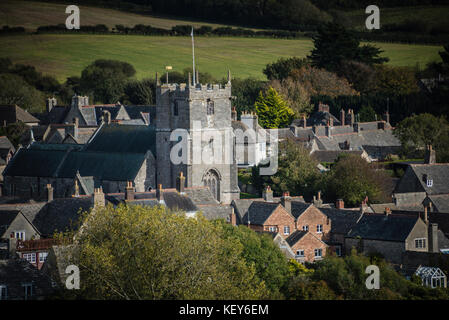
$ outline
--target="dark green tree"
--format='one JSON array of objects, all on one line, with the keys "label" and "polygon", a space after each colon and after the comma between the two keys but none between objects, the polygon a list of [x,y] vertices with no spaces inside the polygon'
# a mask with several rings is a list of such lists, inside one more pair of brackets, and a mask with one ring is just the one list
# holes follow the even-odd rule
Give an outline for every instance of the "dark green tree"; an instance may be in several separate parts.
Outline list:
[{"label": "dark green tree", "polygon": [[307,59],[295,57],[289,58],[281,58],[275,62],[270,64],[267,64],[263,72],[269,80],[283,80],[289,77],[292,71],[296,69],[299,69],[304,66],[308,64]]},{"label": "dark green tree", "polygon": [[80,81],[80,89],[83,93],[94,97],[94,102],[109,103],[115,103],[120,100],[123,96],[126,83],[129,78],[135,75],[135,70],[133,66],[128,63],[114,60],[97,60],[83,70]]},{"label": "dark green tree", "polygon": [[368,45],[360,46],[360,41],[354,33],[348,30],[343,26],[337,23],[325,23],[318,31],[317,35],[313,37],[314,47],[309,58],[311,59],[313,66],[326,69],[333,72],[337,72],[341,69],[342,61],[356,61],[365,63],[369,65],[382,63],[388,61],[388,58],[380,57],[382,51],[372,46]]}]

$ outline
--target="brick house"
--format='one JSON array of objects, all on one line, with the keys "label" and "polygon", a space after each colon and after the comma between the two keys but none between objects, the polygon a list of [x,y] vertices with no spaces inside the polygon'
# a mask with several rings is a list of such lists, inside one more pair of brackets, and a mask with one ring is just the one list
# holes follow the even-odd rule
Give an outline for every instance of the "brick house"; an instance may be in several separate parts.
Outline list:
[{"label": "brick house", "polygon": [[297,230],[289,236],[286,241],[292,250],[295,254],[295,258],[297,261],[302,263],[307,262],[313,262],[321,260],[327,253],[328,245],[321,240],[312,232],[300,230]]},{"label": "brick house", "polygon": [[242,224],[246,225],[253,230],[258,231],[266,231],[276,233],[276,232],[280,233],[282,237],[287,238],[292,232],[296,230],[295,225],[295,218],[279,203],[271,202],[255,201],[249,206],[248,210],[242,219]]},{"label": "brick house", "polygon": [[296,222],[296,230],[307,231],[311,233],[321,240],[325,241],[329,239],[329,235],[331,230],[331,220],[319,209],[312,204],[303,203],[299,202],[290,202],[286,197],[282,197],[284,198],[283,203],[286,203],[287,212],[289,210],[295,218]]}]

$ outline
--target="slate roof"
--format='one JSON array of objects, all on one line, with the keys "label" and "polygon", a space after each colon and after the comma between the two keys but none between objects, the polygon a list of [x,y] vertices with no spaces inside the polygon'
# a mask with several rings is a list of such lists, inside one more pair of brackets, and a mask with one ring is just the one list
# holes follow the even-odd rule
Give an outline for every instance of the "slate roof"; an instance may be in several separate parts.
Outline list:
[{"label": "slate roof", "polygon": [[63,123],[70,109],[69,107],[61,106],[54,106],[49,113],[45,113],[43,114],[37,115],[41,120],[43,123],[48,124],[58,124]]},{"label": "slate roof", "polygon": [[391,214],[389,215],[369,214],[371,215],[364,215],[355,226],[351,229],[347,235],[348,238],[355,238],[360,237],[363,239],[404,242],[417,222],[419,218],[410,216],[396,215]]},{"label": "slate roof", "polygon": [[[425,192],[429,195],[445,194],[449,194],[449,164],[441,163],[435,164],[410,164],[394,190],[394,193],[424,192]],[[425,178],[426,174],[432,177],[433,183],[432,187],[428,187]]]},{"label": "slate roof", "polygon": [[155,134],[153,128],[146,126],[107,125],[101,128],[91,142],[85,149],[81,150],[79,146],[71,144],[34,144],[28,149],[21,148],[5,169],[4,176],[60,177],[65,178],[74,178],[77,171],[83,176],[92,176],[99,180],[123,181],[134,180],[145,159],[145,153],[150,149],[155,155]]},{"label": "slate roof", "polygon": [[0,105],[0,123],[3,124],[5,120],[7,124],[12,123],[14,123],[18,121],[21,121],[25,123],[39,123],[39,119],[38,119],[23,109],[16,105]]},{"label": "slate roof", "polygon": [[331,150],[315,150],[311,155],[312,158],[320,162],[328,162],[330,163],[335,162],[340,154],[350,154],[360,156],[364,153],[360,150],[341,150],[337,151]]},{"label": "slate roof", "polygon": [[128,125],[110,124],[102,127],[93,138],[86,148],[86,151],[116,152],[127,153],[141,153],[145,154],[148,150],[152,151],[153,155],[156,155],[155,131],[153,127],[142,125]]},{"label": "slate roof", "polygon": [[198,208],[203,214],[204,217],[209,220],[223,219],[227,221],[228,223],[230,220],[230,215],[232,211],[232,207],[229,205],[199,205]]},{"label": "slate roof", "polygon": [[[442,195],[429,195],[428,197],[432,202],[434,210],[435,210],[440,213],[448,213],[449,215],[449,194],[446,194]],[[447,182],[448,184],[449,182],[449,181]]]},{"label": "slate roof", "polygon": [[7,285],[8,300],[24,300],[24,290],[22,286],[23,283],[33,283],[33,297],[27,299],[41,299],[53,293],[53,291],[50,278],[45,275],[27,261],[22,259],[15,258],[11,259],[5,260],[0,260],[0,283]]},{"label": "slate roof", "polygon": [[28,220],[39,232],[43,236],[51,238],[56,231],[63,232],[70,228],[76,230],[79,217],[79,210],[86,211],[93,207],[93,201],[92,197],[74,197],[72,198],[58,198],[48,203],[44,202],[25,204],[0,205],[0,210],[10,210],[10,212],[21,212]]},{"label": "slate roof", "polygon": [[20,211],[14,210],[1,210],[0,208],[0,238],[9,227],[14,220],[16,218]]},{"label": "slate roof", "polygon": [[273,202],[268,202],[254,201],[250,206],[245,214],[242,219],[242,224],[248,224],[248,220],[251,224],[258,225],[263,225],[268,218],[270,217],[273,212],[280,204]]},{"label": "slate roof", "polygon": [[295,217],[293,218],[297,219],[313,204],[297,201],[292,201],[291,204],[291,214]]},{"label": "slate roof", "polygon": [[[163,189],[163,197],[165,204],[169,209],[174,210],[179,210],[187,212],[198,211],[199,209],[188,195],[183,195],[179,193],[174,189]],[[135,197],[134,200],[126,201],[127,204],[131,204],[145,206],[151,206],[151,207],[159,205],[159,203],[156,198],[156,194],[155,190],[149,192],[145,192],[135,193]],[[113,204],[117,205],[121,202],[125,202],[125,193],[117,193],[113,194],[109,194],[105,197]]]},{"label": "slate roof", "polygon": [[297,242],[301,240],[307,233],[309,231],[297,230],[296,231],[292,233],[289,237],[286,238],[286,241],[290,247],[294,246]]},{"label": "slate roof", "polygon": [[185,192],[188,197],[197,205],[208,205],[217,204],[219,203],[213,196],[208,187],[188,187],[190,188],[185,188]]},{"label": "slate roof", "polygon": [[356,225],[357,221],[362,217],[362,213],[359,211],[345,210],[341,210],[333,208],[320,208],[319,210],[325,214],[331,221],[331,232],[341,234],[347,234],[350,230],[352,228]]}]

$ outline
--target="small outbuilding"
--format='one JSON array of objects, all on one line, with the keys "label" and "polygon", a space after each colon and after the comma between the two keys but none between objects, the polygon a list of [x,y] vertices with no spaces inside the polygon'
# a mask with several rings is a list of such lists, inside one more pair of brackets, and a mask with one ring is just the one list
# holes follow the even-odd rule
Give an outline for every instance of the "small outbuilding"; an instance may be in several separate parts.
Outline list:
[{"label": "small outbuilding", "polygon": [[445,288],[447,287],[447,278],[443,271],[440,268],[434,267],[419,266],[415,273],[415,275],[419,276],[422,280],[422,284],[427,287],[434,288],[442,287]]}]

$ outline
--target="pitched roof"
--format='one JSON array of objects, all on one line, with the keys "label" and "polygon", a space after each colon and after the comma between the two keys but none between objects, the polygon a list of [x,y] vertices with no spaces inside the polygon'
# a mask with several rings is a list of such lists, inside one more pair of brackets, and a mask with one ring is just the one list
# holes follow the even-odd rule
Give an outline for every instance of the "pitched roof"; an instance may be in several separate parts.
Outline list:
[{"label": "pitched roof", "polygon": [[346,237],[353,238],[361,237],[363,239],[391,241],[405,241],[408,236],[419,219],[418,217],[395,215],[391,214],[389,215],[372,214],[368,215],[364,215],[355,226],[351,229]]},{"label": "pitched roof", "polygon": [[291,213],[295,219],[298,219],[308,208],[312,206],[312,204],[298,201],[292,201],[291,204]]},{"label": "pitched roof", "polygon": [[357,222],[362,216],[362,213],[359,211],[345,210],[341,210],[333,208],[320,208],[319,210],[325,214],[331,221],[331,232],[336,233],[343,234],[347,234],[349,231]]},{"label": "pitched roof", "polygon": [[440,213],[448,213],[449,215],[449,194],[444,194],[440,195],[429,195],[428,197],[432,202],[434,210],[435,210]]},{"label": "pitched roof", "polygon": [[320,162],[327,162],[331,163],[336,161],[338,157],[342,154],[351,154],[359,156],[361,156],[363,152],[362,150],[337,150],[339,151],[333,150],[315,150],[311,155],[312,158]]},{"label": "pitched roof", "polygon": [[32,115],[23,109],[16,105],[0,105],[0,123],[2,123],[2,125],[5,120],[8,124],[10,123],[14,123],[18,121],[21,121],[25,123],[38,123],[39,119],[36,118]]},{"label": "pitched roof", "polygon": [[125,153],[141,153],[145,154],[150,149],[154,156],[156,153],[155,131],[152,126],[140,125],[127,125],[112,124],[108,125],[104,125],[94,136],[86,148],[86,151],[116,152]]},{"label": "pitched roof", "polygon": [[[439,163],[435,164],[410,164],[406,170],[406,171],[396,186],[394,193],[424,192],[430,195],[443,194],[449,194],[449,164],[445,163]],[[431,177],[433,183],[431,187],[427,187],[426,177]]]},{"label": "pitched roof", "polygon": [[14,220],[16,218],[20,211],[16,210],[0,210],[0,238],[9,227]]},{"label": "pitched roof", "polygon": [[292,233],[289,237],[286,238],[286,241],[290,247],[293,246],[305,236],[308,232],[309,231],[297,230],[296,231]]},{"label": "pitched roof", "polygon": [[50,278],[45,275],[27,261],[22,259],[15,258],[11,259],[5,260],[0,260],[0,283],[7,285],[8,289],[7,293],[10,300],[22,300],[24,297],[24,290],[22,284],[25,283],[33,283],[33,294],[34,298],[42,298],[48,295],[52,294],[53,290]]},{"label": "pitched roof", "polygon": [[247,213],[243,216],[242,223],[244,224],[248,224],[248,220],[251,224],[258,225],[263,225],[266,221],[280,204],[278,203],[270,202],[254,201],[248,209]]}]

